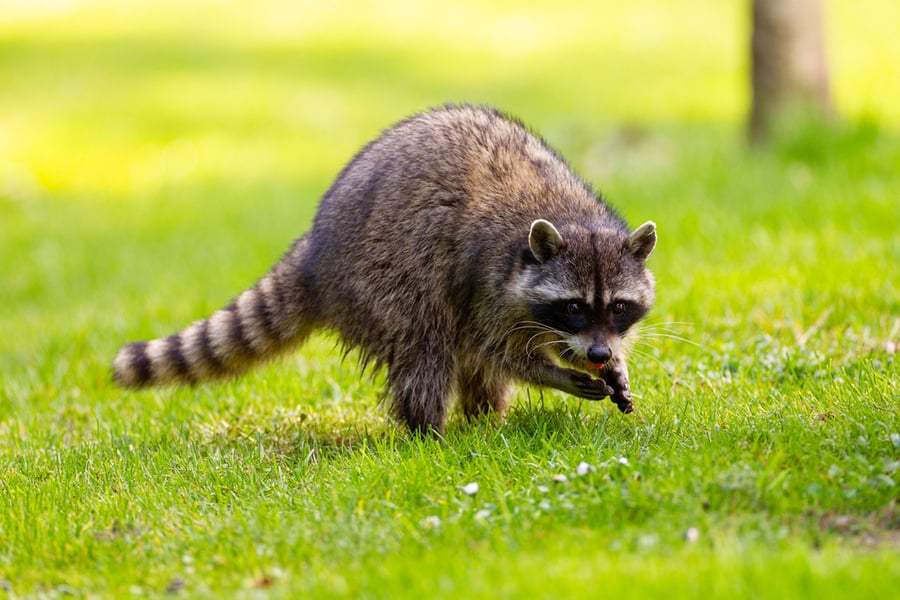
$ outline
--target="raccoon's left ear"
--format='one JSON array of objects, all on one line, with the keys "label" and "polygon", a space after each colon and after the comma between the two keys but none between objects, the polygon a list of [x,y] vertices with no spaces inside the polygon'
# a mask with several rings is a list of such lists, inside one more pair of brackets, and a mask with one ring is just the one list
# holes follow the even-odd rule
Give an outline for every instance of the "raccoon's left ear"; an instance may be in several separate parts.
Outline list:
[{"label": "raccoon's left ear", "polygon": [[638,260],[645,261],[653,250],[657,242],[656,227],[654,222],[648,221],[637,228],[630,236],[627,243],[629,252]]},{"label": "raccoon's left ear", "polygon": [[531,250],[534,256],[538,262],[544,263],[555,257],[563,247],[564,243],[560,234],[553,224],[548,221],[542,219],[538,219],[533,222],[530,228],[528,243]]}]

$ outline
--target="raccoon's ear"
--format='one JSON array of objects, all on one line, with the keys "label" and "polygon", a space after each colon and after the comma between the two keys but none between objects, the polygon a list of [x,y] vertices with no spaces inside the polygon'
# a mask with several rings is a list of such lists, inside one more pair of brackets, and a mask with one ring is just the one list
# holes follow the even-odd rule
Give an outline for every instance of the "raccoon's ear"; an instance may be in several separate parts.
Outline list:
[{"label": "raccoon's ear", "polygon": [[645,261],[653,250],[657,242],[656,227],[654,222],[648,221],[637,228],[630,236],[627,243],[629,252],[638,260]]},{"label": "raccoon's ear", "polygon": [[537,219],[531,225],[528,241],[530,249],[538,262],[543,263],[549,261],[558,254],[564,243],[562,237],[551,222],[541,219]]}]

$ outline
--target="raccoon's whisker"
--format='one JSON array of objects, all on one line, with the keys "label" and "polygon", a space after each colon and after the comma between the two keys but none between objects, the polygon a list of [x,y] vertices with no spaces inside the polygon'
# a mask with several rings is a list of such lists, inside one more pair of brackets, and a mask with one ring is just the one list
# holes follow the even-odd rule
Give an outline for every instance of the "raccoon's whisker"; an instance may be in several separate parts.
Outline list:
[{"label": "raccoon's whisker", "polygon": [[558,340],[553,340],[540,343],[533,347],[532,350],[536,350],[542,347],[558,344],[567,343],[562,339],[556,339]]},{"label": "raccoon's whisker", "polygon": [[657,346],[653,345],[649,340],[641,338],[643,339],[637,339],[632,341],[632,345],[629,350],[633,350],[639,346],[644,346],[651,349],[656,350],[658,349]]},{"label": "raccoon's whisker", "polygon": [[681,336],[679,331],[665,326],[662,323],[657,325],[641,326],[636,326],[632,331],[633,336],[638,338],[643,337],[657,337],[670,336],[690,343],[690,340]]},{"label": "raccoon's whisker", "polygon": [[561,332],[545,324],[532,321],[521,321],[506,332],[506,336],[517,331],[537,330],[541,332],[553,333],[561,335]]},{"label": "raccoon's whisker", "polygon": [[[563,333],[551,327],[541,323],[532,321],[522,321],[508,331],[507,335],[517,331],[538,331],[526,341],[525,345],[526,355],[531,358],[536,350],[542,346],[562,342]],[[534,347],[531,346],[536,339],[548,334],[557,336],[559,339],[544,342]]]},{"label": "raccoon's whisker", "polygon": [[575,349],[570,346],[566,346],[568,347],[560,354],[560,358],[562,359],[566,359],[567,355],[572,355],[572,359],[576,357],[576,353]]},{"label": "raccoon's whisker", "polygon": [[665,368],[666,366],[660,359],[648,352],[634,348],[630,352],[642,358],[651,360],[661,367]]},{"label": "raccoon's whisker", "polygon": [[536,326],[542,328],[548,328],[549,326],[543,323],[536,321],[525,320],[527,321],[518,321],[514,326],[514,328],[521,325],[525,325]]},{"label": "raccoon's whisker", "polygon": [[530,348],[532,343],[537,339],[548,334],[545,332],[540,332],[531,336],[524,344],[526,352],[530,352]]},{"label": "raccoon's whisker", "polygon": [[548,329],[546,326],[527,324],[520,324],[510,329],[505,333],[509,334],[518,331],[537,330],[541,331],[545,331]]},{"label": "raccoon's whisker", "polygon": [[537,336],[533,336],[526,345],[526,352],[529,357],[533,357],[534,354],[539,348],[552,345],[557,344],[565,343],[565,340],[561,339],[553,340],[545,342],[540,343],[533,347],[530,346],[530,342]]},{"label": "raccoon's whisker", "polygon": [[642,335],[641,337],[646,338],[666,338],[675,340],[693,345],[699,348],[705,348],[705,346],[696,342],[680,336],[672,334],[655,332],[651,332]]},{"label": "raccoon's whisker", "polygon": [[653,328],[635,328],[635,333],[640,335],[641,334],[660,332],[666,333],[677,334],[680,332],[674,329],[663,327],[655,327]]},{"label": "raccoon's whisker", "polygon": [[528,346],[537,338],[544,335],[551,334],[560,335],[554,331],[546,331],[542,330],[535,334],[530,337],[526,342],[526,347]]},{"label": "raccoon's whisker", "polygon": [[660,331],[671,333],[678,333],[678,330],[668,326],[673,325],[686,325],[690,327],[691,323],[670,322],[672,323],[663,323],[644,325],[638,325],[633,329],[637,333]]},{"label": "raccoon's whisker", "polygon": [[658,322],[648,322],[643,324],[642,326],[647,327],[651,327],[659,325],[676,325],[693,326],[694,324],[693,322],[681,321],[662,321]]}]

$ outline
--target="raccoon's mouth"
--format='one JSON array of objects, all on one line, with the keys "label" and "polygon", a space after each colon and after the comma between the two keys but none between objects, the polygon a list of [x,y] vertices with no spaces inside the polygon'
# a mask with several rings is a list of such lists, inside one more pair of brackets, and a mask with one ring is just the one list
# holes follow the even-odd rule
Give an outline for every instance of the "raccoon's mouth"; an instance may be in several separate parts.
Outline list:
[{"label": "raccoon's mouth", "polygon": [[595,378],[600,379],[602,370],[606,367],[606,363],[594,363],[590,361],[585,357],[580,356],[567,346],[561,352],[557,352],[545,346],[544,351],[545,357],[552,363],[558,366],[571,369],[585,373]]},{"label": "raccoon's mouth", "polygon": [[594,363],[586,359],[583,362],[583,369],[579,369],[598,379],[601,378],[601,371],[606,367],[606,363]]},{"label": "raccoon's mouth", "polygon": [[598,372],[598,373],[606,367],[606,363],[594,363],[589,360],[585,359],[584,363],[585,365],[585,370],[590,373]]}]

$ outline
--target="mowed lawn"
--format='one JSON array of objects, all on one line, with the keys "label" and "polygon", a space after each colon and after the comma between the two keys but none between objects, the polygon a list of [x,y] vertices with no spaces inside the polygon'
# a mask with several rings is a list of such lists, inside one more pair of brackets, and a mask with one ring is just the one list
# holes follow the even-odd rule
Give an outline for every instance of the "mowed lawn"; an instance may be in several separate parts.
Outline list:
[{"label": "mowed lawn", "polygon": [[[828,3],[828,36],[837,118],[831,126],[798,122],[764,150],[745,147],[748,2],[459,2],[265,2],[0,2],[0,588],[11,597],[243,596],[248,597],[571,597],[886,598],[900,590],[900,374],[900,74],[899,7],[891,2]],[[363,373],[328,334],[237,381],[199,387],[132,392],[111,385],[108,365],[121,343],[169,334],[208,314],[255,281],[310,224],[321,193],[358,148],[407,114],[448,101],[490,103],[526,120],[634,224],[655,219],[661,240],[649,262],[658,279],[658,300],[630,360],[636,409],[632,415],[546,390],[522,388],[502,427],[452,418],[445,444],[414,439],[390,421],[380,403],[381,375]]]}]

